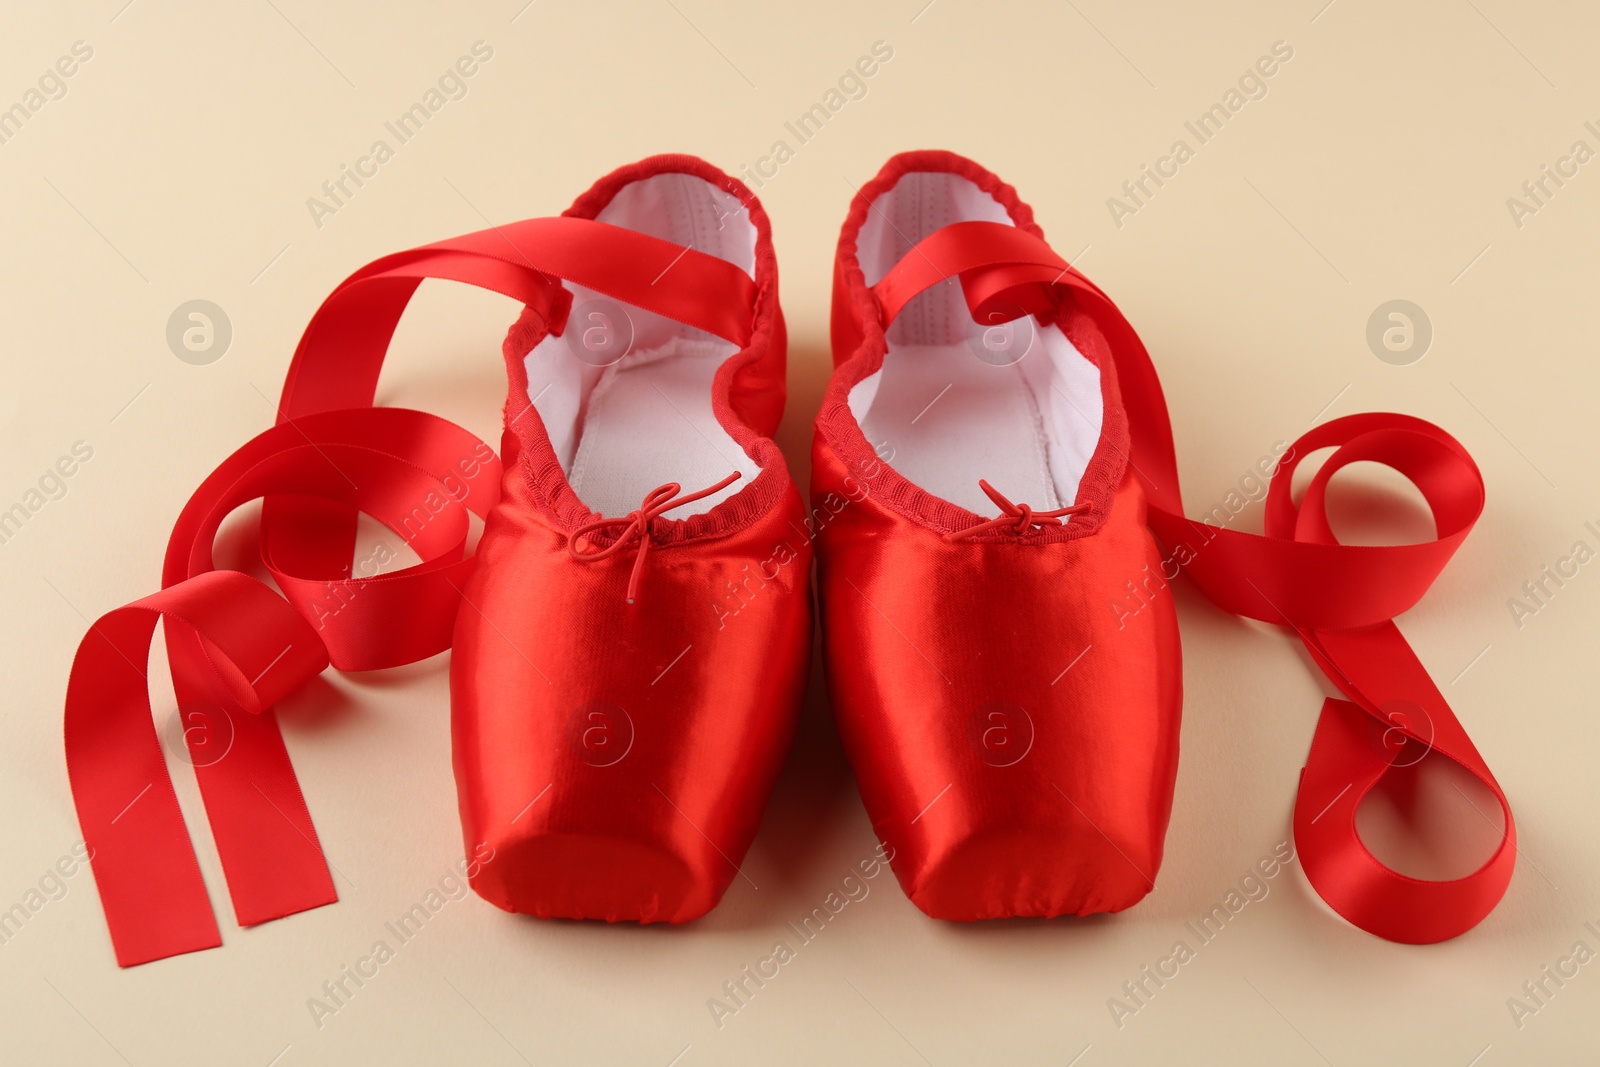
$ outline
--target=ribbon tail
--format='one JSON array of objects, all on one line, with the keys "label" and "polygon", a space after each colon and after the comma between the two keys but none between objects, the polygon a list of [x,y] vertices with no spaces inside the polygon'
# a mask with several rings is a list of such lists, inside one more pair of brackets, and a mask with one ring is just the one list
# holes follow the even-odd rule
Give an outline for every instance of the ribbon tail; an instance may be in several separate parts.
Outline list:
[{"label": "ribbon tail", "polygon": [[122,608],[100,619],[80,643],[67,693],[64,734],[69,778],[85,845],[119,966],[126,967],[221,945],[220,932],[166,766],[151,715],[145,673],[134,665],[147,659],[156,615]]},{"label": "ribbon tail", "polygon": [[1475,926],[1492,911],[1506,891],[1515,863],[1515,831],[1507,809],[1505,837],[1496,852],[1480,869],[1459,879],[1440,881],[1412,878],[1384,866],[1360,840],[1354,815],[1361,802],[1394,765],[1395,751],[1382,744],[1383,726],[1356,703],[1330,698],[1324,704],[1301,778],[1293,818],[1295,845],[1310,884],[1330,907],[1359,928],[1388,940],[1410,944],[1431,944],[1461,935]]}]

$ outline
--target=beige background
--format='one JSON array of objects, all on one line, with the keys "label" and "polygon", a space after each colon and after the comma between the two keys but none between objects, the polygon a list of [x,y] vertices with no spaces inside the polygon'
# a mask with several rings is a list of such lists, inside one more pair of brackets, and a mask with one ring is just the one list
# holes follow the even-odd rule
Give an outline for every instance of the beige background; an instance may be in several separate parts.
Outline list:
[{"label": "beige background", "polygon": [[[166,532],[190,491],[230,450],[266,426],[299,329],[336,281],[374,256],[497,222],[557,212],[606,169],[657,151],[693,151],[733,172],[754,162],[879,39],[895,52],[869,85],[759,191],[774,220],[791,335],[790,406],[780,438],[800,473],[828,363],[825,325],[832,246],[850,194],[893,150],[944,146],[976,157],[1019,187],[1055,244],[1117,299],[1150,345],[1169,392],[1190,513],[1206,511],[1264,454],[1324,416],[1390,408],[1438,421],[1470,447],[1489,483],[1489,510],[1441,581],[1401,624],[1513,798],[1524,852],[1504,905],[1467,937],[1426,949],[1382,943],[1333,917],[1292,867],[1119,1030],[1106,1003],[1286,836],[1296,780],[1324,687],[1288,634],[1229,618],[1180,588],[1187,701],[1176,805],[1158,889],[1132,912],[1093,920],[956,926],[926,920],[885,876],[720,1029],[706,1005],[874,846],[815,677],[802,734],[743,872],[713,915],[687,928],[616,928],[512,919],[473,897],[452,904],[320,1029],[305,1003],[444,874],[460,853],[449,761],[446,657],[372,677],[328,676],[282,708],[291,751],[344,899],[336,905],[247,931],[234,927],[208,836],[196,835],[227,945],[127,971],[115,967],[90,875],[80,872],[0,950],[0,1058],[9,1063],[155,1064],[872,1062],[1481,1064],[1594,1062],[1600,964],[1586,968],[1519,1029],[1506,1001],[1600,926],[1595,637],[1600,565],[1585,568],[1518,629],[1506,602],[1600,523],[1593,350],[1600,163],[1589,163],[1519,228],[1505,203],[1600,121],[1594,6],[1467,0],[1121,5],[1102,0],[1011,8],[960,0],[806,4],[780,10],[702,0],[616,4],[505,0],[433,8],[254,0],[224,5],[84,0],[8,10],[0,40],[0,106],[9,106],[80,39],[94,55],[0,152],[5,251],[0,256],[0,509],[17,501],[79,440],[94,455],[0,552],[0,645],[5,651],[0,908],[21,900],[78,838],[59,742],[64,681],[85,620],[155,589]],[[407,319],[380,399],[438,411],[494,441],[503,383],[497,344],[515,309],[500,297],[430,287]],[[305,204],[479,39],[495,51],[455,100],[319,229]],[[1281,39],[1295,53],[1253,101],[1119,229],[1105,203]],[[1363,469],[1340,480],[1341,529],[1370,540],[1428,532],[1409,492]],[[1394,297],[1420,304],[1436,333],[1425,359],[1403,367],[1379,360],[1364,340],[1368,315]],[[173,308],[195,297],[217,302],[232,321],[232,347],[210,366],[179,361],[163,336]],[[1447,787],[1439,803],[1462,826],[1481,820]],[[193,776],[178,765],[175,779],[196,828]]]}]

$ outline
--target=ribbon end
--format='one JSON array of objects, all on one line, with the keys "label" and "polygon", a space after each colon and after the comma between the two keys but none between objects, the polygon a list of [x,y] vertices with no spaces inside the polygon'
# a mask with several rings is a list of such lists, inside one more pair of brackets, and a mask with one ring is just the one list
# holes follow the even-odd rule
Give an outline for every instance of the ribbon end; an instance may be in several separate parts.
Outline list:
[{"label": "ribbon end", "polygon": [[196,916],[181,926],[153,924],[142,928],[118,926],[111,930],[113,948],[119,968],[129,968],[181,955],[220,947],[223,943],[214,918],[208,907],[203,916]]}]

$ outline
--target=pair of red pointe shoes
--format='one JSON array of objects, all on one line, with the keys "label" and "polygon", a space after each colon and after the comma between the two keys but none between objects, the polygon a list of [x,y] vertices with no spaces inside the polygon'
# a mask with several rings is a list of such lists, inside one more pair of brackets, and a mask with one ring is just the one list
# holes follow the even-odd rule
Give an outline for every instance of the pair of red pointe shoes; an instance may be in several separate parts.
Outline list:
[{"label": "pair of red pointe shoes", "polygon": [[1176,766],[1180,704],[1179,639],[1167,596],[1128,618],[1106,609],[1158,556],[1128,464],[1128,434],[1112,349],[1059,283],[1071,269],[1046,246],[1028,208],[990,172],[947,152],[897,155],[854,199],[837,251],[832,333],[836,370],[816,423],[811,508],[804,507],[771,438],[784,404],[785,336],[767,217],[741,183],[690,157],[657,157],[606,176],[568,211],[566,280],[528,307],[504,344],[509,372],[502,499],[488,516],[457,624],[452,674],[456,771],[468,854],[482,856],[472,887],[502,908],[546,917],[685,922],[717,904],[749,847],[795,726],[811,641],[809,564],[816,553],[828,684],[839,727],[875,829],[908,896],[928,914],[953,920],[1122,910],[1148,893],[1160,861]]},{"label": "pair of red pointe shoes", "polygon": [[[1153,362],[1116,305],[1051,248],[1012,189],[968,159],[930,151],[896,156],[854,198],[837,249],[831,334],[836,368],[815,424],[810,504],[803,503],[772,437],[784,408],[786,339],[768,219],[747,187],[693,157],[659,156],[607,175],[560,217],[525,220],[380,258],[344,280],[313,315],[290,366],[275,426],[240,446],[194,492],[170,536],[161,591],[102,615],[80,644],[66,692],[65,749],[75,805],[119,962],[127,966],[220,944],[220,933],[162,749],[192,764],[237,921],[248,926],[333,902],[337,892],[272,707],[326,667],[373,671],[451,649],[454,762],[467,853],[458,870],[486,900],[534,916],[682,923],[714,908],[740,869],[792,737],[811,650],[813,556],[831,702],[875,832],[906,894],[928,915],[959,920],[1119,911],[1154,888],[1174,788],[1181,702],[1179,638],[1167,583],[1181,572],[1225,611],[1293,628],[1331,684],[1299,782],[1292,854],[1328,905],[1365,931],[1410,944],[1454,938],[1490,914],[1509,884],[1517,854],[1510,803],[1393,620],[1419,601],[1484,509],[1484,480],[1465,448],[1437,426],[1393,412],[1347,415],[1313,428],[1262,465],[1264,534],[1211,523],[1184,518],[1169,418]],[[477,284],[524,305],[504,344],[510,381],[501,454],[442,418],[372,403],[391,336],[421,281],[434,278]],[[1487,788],[1505,815],[1499,848],[1473,873],[1445,881],[1418,880],[1382,863],[1359,839],[1354,810],[1385,776],[1427,758],[1449,760]],[[1381,461],[1414,482],[1435,515],[1435,540],[1395,546],[1340,545],[1326,516],[1327,481],[1350,461]],[[229,513],[259,498],[262,577],[215,566],[212,542]],[[144,668],[161,621],[179,708],[157,734]],[[1290,489],[1297,463],[1332,448],[1297,500]],[[376,547],[357,540],[363,513],[388,529]],[[421,562],[394,570],[393,537]]]}]

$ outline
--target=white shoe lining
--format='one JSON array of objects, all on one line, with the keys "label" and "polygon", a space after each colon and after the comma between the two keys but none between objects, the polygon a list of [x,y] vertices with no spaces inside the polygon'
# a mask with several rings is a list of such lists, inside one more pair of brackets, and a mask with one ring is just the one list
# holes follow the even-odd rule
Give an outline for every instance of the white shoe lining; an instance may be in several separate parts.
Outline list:
[{"label": "white shoe lining", "polygon": [[[572,342],[587,329],[609,329],[603,295],[569,282],[574,312],[563,337],[547,337],[524,357],[530,398],[545,425],[557,457],[575,493],[592,511],[615,517],[636,509],[646,494],[659,485],[677,481],[686,493],[697,491],[738,470],[744,478],[717,493],[671,513],[677,519],[703,513],[751,483],[760,469],[714,417],[711,400],[712,381],[720,364],[738,350],[732,343],[637,307],[618,304],[632,330],[632,345],[613,363],[606,354],[579,359]],[[738,199],[697,176],[667,172],[624,186],[597,218],[726,259],[753,276],[756,230]]]},{"label": "white shoe lining", "polygon": [[[997,510],[976,483],[984,478],[1010,499],[1044,511],[1075,501],[1080,480],[1099,443],[1104,413],[1099,371],[1056,326],[1040,328],[1032,319],[1019,320],[1012,328],[1032,332],[1034,340],[1014,362],[999,365],[993,356],[985,359],[957,280],[950,280],[915,297],[891,325],[883,367],[852,388],[849,403],[867,438],[899,473],[928,492],[985,516]],[[916,243],[943,226],[962,221],[1012,222],[1004,207],[967,178],[944,172],[909,173],[876,200],[858,237],[858,257],[868,285],[876,284]]]}]

